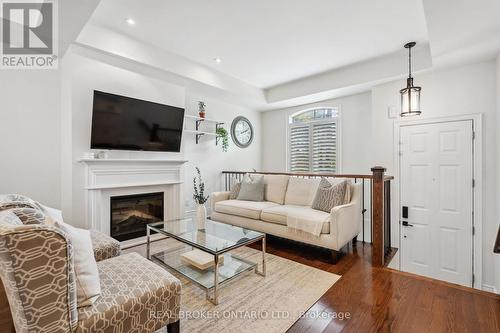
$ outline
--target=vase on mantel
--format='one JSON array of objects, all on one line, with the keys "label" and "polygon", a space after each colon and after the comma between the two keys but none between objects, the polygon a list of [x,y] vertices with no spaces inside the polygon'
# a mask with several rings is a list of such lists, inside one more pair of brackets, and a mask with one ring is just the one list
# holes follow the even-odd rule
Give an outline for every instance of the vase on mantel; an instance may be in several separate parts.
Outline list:
[{"label": "vase on mantel", "polygon": [[207,217],[207,213],[206,208],[204,204],[198,204],[197,207],[197,212],[196,216],[197,222],[197,228],[200,230],[205,229],[205,222]]}]

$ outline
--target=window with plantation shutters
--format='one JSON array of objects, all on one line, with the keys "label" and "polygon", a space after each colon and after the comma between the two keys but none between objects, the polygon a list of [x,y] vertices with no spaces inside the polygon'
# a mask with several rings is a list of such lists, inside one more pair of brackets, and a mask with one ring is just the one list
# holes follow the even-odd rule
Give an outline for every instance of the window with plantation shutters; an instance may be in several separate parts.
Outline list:
[{"label": "window with plantation shutters", "polygon": [[318,108],[303,111],[290,117],[289,134],[289,168],[291,172],[311,172],[322,173],[337,172],[338,168],[338,110],[335,108]]}]

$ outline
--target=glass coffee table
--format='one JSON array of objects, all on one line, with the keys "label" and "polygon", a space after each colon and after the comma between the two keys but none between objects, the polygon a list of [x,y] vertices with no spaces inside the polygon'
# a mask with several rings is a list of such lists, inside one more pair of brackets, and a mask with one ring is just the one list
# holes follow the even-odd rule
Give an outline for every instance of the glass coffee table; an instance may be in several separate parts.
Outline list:
[{"label": "glass coffee table", "polygon": [[[205,228],[201,230],[197,229],[196,217],[189,217],[181,219],[147,224],[147,258],[179,273],[205,290],[207,299],[217,305],[219,289],[221,285],[248,271],[254,270],[256,274],[265,276],[266,272],[265,256],[266,252],[266,239],[264,233],[207,219],[205,224]],[[195,248],[214,256],[213,267],[201,270],[182,260],[181,255],[186,252],[193,250]],[[230,251],[262,240],[262,252],[261,271],[258,270],[258,264],[230,253]],[[177,240],[185,245],[174,249],[151,254],[151,233],[158,233]]]}]

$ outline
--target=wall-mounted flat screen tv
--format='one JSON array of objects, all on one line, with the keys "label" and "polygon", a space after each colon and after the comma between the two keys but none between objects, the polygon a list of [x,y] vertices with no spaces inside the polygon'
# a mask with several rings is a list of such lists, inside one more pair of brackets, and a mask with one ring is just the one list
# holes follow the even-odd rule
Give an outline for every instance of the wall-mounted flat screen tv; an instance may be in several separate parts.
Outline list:
[{"label": "wall-mounted flat screen tv", "polygon": [[149,151],[176,152],[180,151],[185,109],[177,107],[132,98],[94,90],[91,136],[91,149],[132,150]]}]

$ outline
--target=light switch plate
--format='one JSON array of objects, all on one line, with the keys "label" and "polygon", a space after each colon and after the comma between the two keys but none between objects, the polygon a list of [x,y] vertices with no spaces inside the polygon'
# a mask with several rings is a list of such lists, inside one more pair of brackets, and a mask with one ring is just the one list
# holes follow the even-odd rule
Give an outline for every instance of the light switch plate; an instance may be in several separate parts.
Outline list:
[{"label": "light switch plate", "polygon": [[392,119],[397,118],[398,114],[397,108],[394,106],[389,106],[388,109],[388,118]]}]

